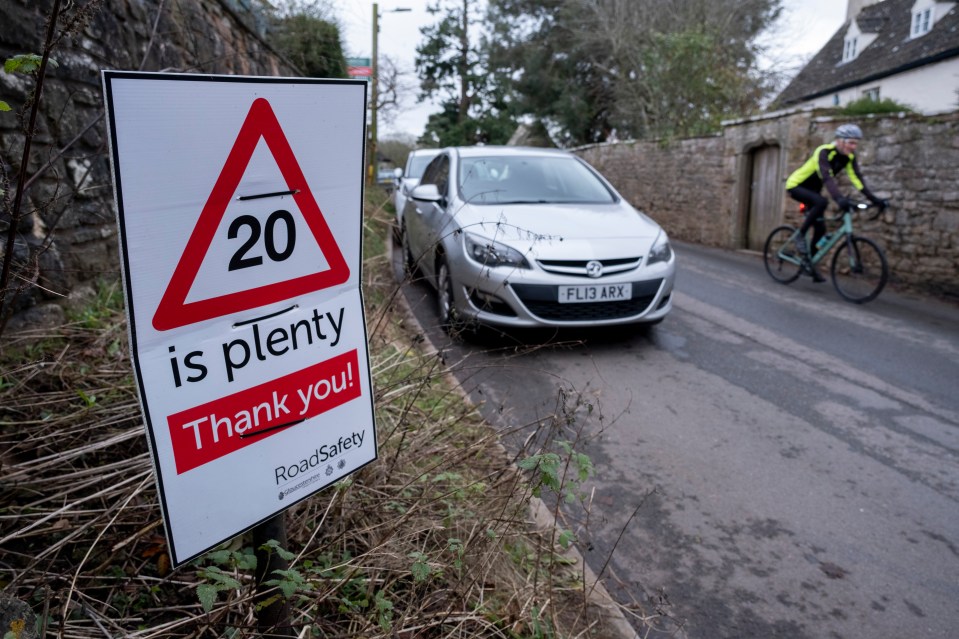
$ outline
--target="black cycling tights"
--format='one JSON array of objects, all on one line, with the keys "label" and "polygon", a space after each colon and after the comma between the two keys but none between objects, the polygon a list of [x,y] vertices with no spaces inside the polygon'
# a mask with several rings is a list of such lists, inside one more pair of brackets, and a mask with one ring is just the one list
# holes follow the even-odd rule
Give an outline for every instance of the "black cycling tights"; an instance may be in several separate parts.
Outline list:
[{"label": "black cycling tights", "polygon": [[826,234],[826,227],[823,215],[828,205],[829,200],[818,192],[799,186],[788,190],[789,195],[806,206],[806,216],[799,231],[805,236],[811,226],[814,230],[809,252],[813,254],[815,245]]}]

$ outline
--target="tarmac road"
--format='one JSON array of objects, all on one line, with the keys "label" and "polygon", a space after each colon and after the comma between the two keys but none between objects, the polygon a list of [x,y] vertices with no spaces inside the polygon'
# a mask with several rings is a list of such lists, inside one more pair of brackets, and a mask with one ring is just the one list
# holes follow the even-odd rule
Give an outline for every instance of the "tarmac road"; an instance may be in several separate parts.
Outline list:
[{"label": "tarmac road", "polygon": [[407,285],[403,290],[431,340],[453,366],[462,385],[513,447],[553,415],[564,414],[563,437],[589,436],[579,445],[595,465],[587,519],[582,508],[568,508],[565,523],[577,533],[580,549],[596,573],[604,570],[610,592],[653,624],[650,636],[799,638],[956,637],[959,626],[959,309],[953,304],[902,296],[888,289],[874,302],[860,307],[842,301],[829,284],[815,285],[807,278],[785,287],[768,278],[757,255],[677,245],[680,269],[672,314],[653,330],[528,333],[453,341],[435,328],[434,296],[425,285]]}]

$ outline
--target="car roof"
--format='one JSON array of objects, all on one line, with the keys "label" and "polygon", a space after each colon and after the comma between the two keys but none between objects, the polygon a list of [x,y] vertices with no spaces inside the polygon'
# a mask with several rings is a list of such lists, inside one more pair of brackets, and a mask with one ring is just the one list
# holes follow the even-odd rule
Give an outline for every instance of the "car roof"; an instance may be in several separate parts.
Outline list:
[{"label": "car roof", "polygon": [[448,149],[462,157],[516,156],[556,156],[571,157],[569,153],[560,149],[538,147],[491,145],[486,145],[482,146],[474,146],[452,147]]},{"label": "car roof", "polygon": [[442,152],[442,149],[434,148],[429,148],[427,149],[414,149],[409,152],[409,156],[418,155],[429,156],[433,155],[437,155]]}]

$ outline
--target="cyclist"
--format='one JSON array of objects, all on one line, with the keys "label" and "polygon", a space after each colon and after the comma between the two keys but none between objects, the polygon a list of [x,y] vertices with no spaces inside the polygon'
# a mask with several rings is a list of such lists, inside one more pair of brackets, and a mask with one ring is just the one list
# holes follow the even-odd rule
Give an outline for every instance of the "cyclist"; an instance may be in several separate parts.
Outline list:
[{"label": "cyclist", "polygon": [[785,188],[791,197],[805,205],[806,213],[796,245],[803,259],[804,267],[816,282],[826,281],[810,260],[811,253],[804,238],[810,227],[814,229],[812,247],[827,233],[823,215],[829,200],[820,193],[824,184],[841,211],[852,209],[852,203],[840,190],[834,177],[844,168],[852,184],[874,204],[884,209],[888,204],[888,200],[882,199],[873,194],[865,184],[854,153],[862,136],[861,128],[854,124],[843,124],[836,129],[834,142],[819,146],[805,163],[788,177]]}]

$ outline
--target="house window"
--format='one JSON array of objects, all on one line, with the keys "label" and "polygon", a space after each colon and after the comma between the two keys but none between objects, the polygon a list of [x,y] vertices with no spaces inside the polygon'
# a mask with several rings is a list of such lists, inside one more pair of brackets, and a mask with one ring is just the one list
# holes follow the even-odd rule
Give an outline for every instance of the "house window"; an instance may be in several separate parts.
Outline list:
[{"label": "house window", "polygon": [[853,60],[857,54],[858,37],[846,38],[843,57],[843,62],[847,62]]},{"label": "house window", "polygon": [[878,102],[880,98],[880,91],[878,87],[866,90],[862,93],[862,98]]},{"label": "house window", "polygon": [[834,94],[833,99],[833,106],[839,106],[840,102],[840,98],[839,94]]},{"label": "house window", "polygon": [[930,31],[932,24],[932,8],[927,8],[922,10],[918,11],[913,14],[913,20],[912,37],[918,37]]}]

